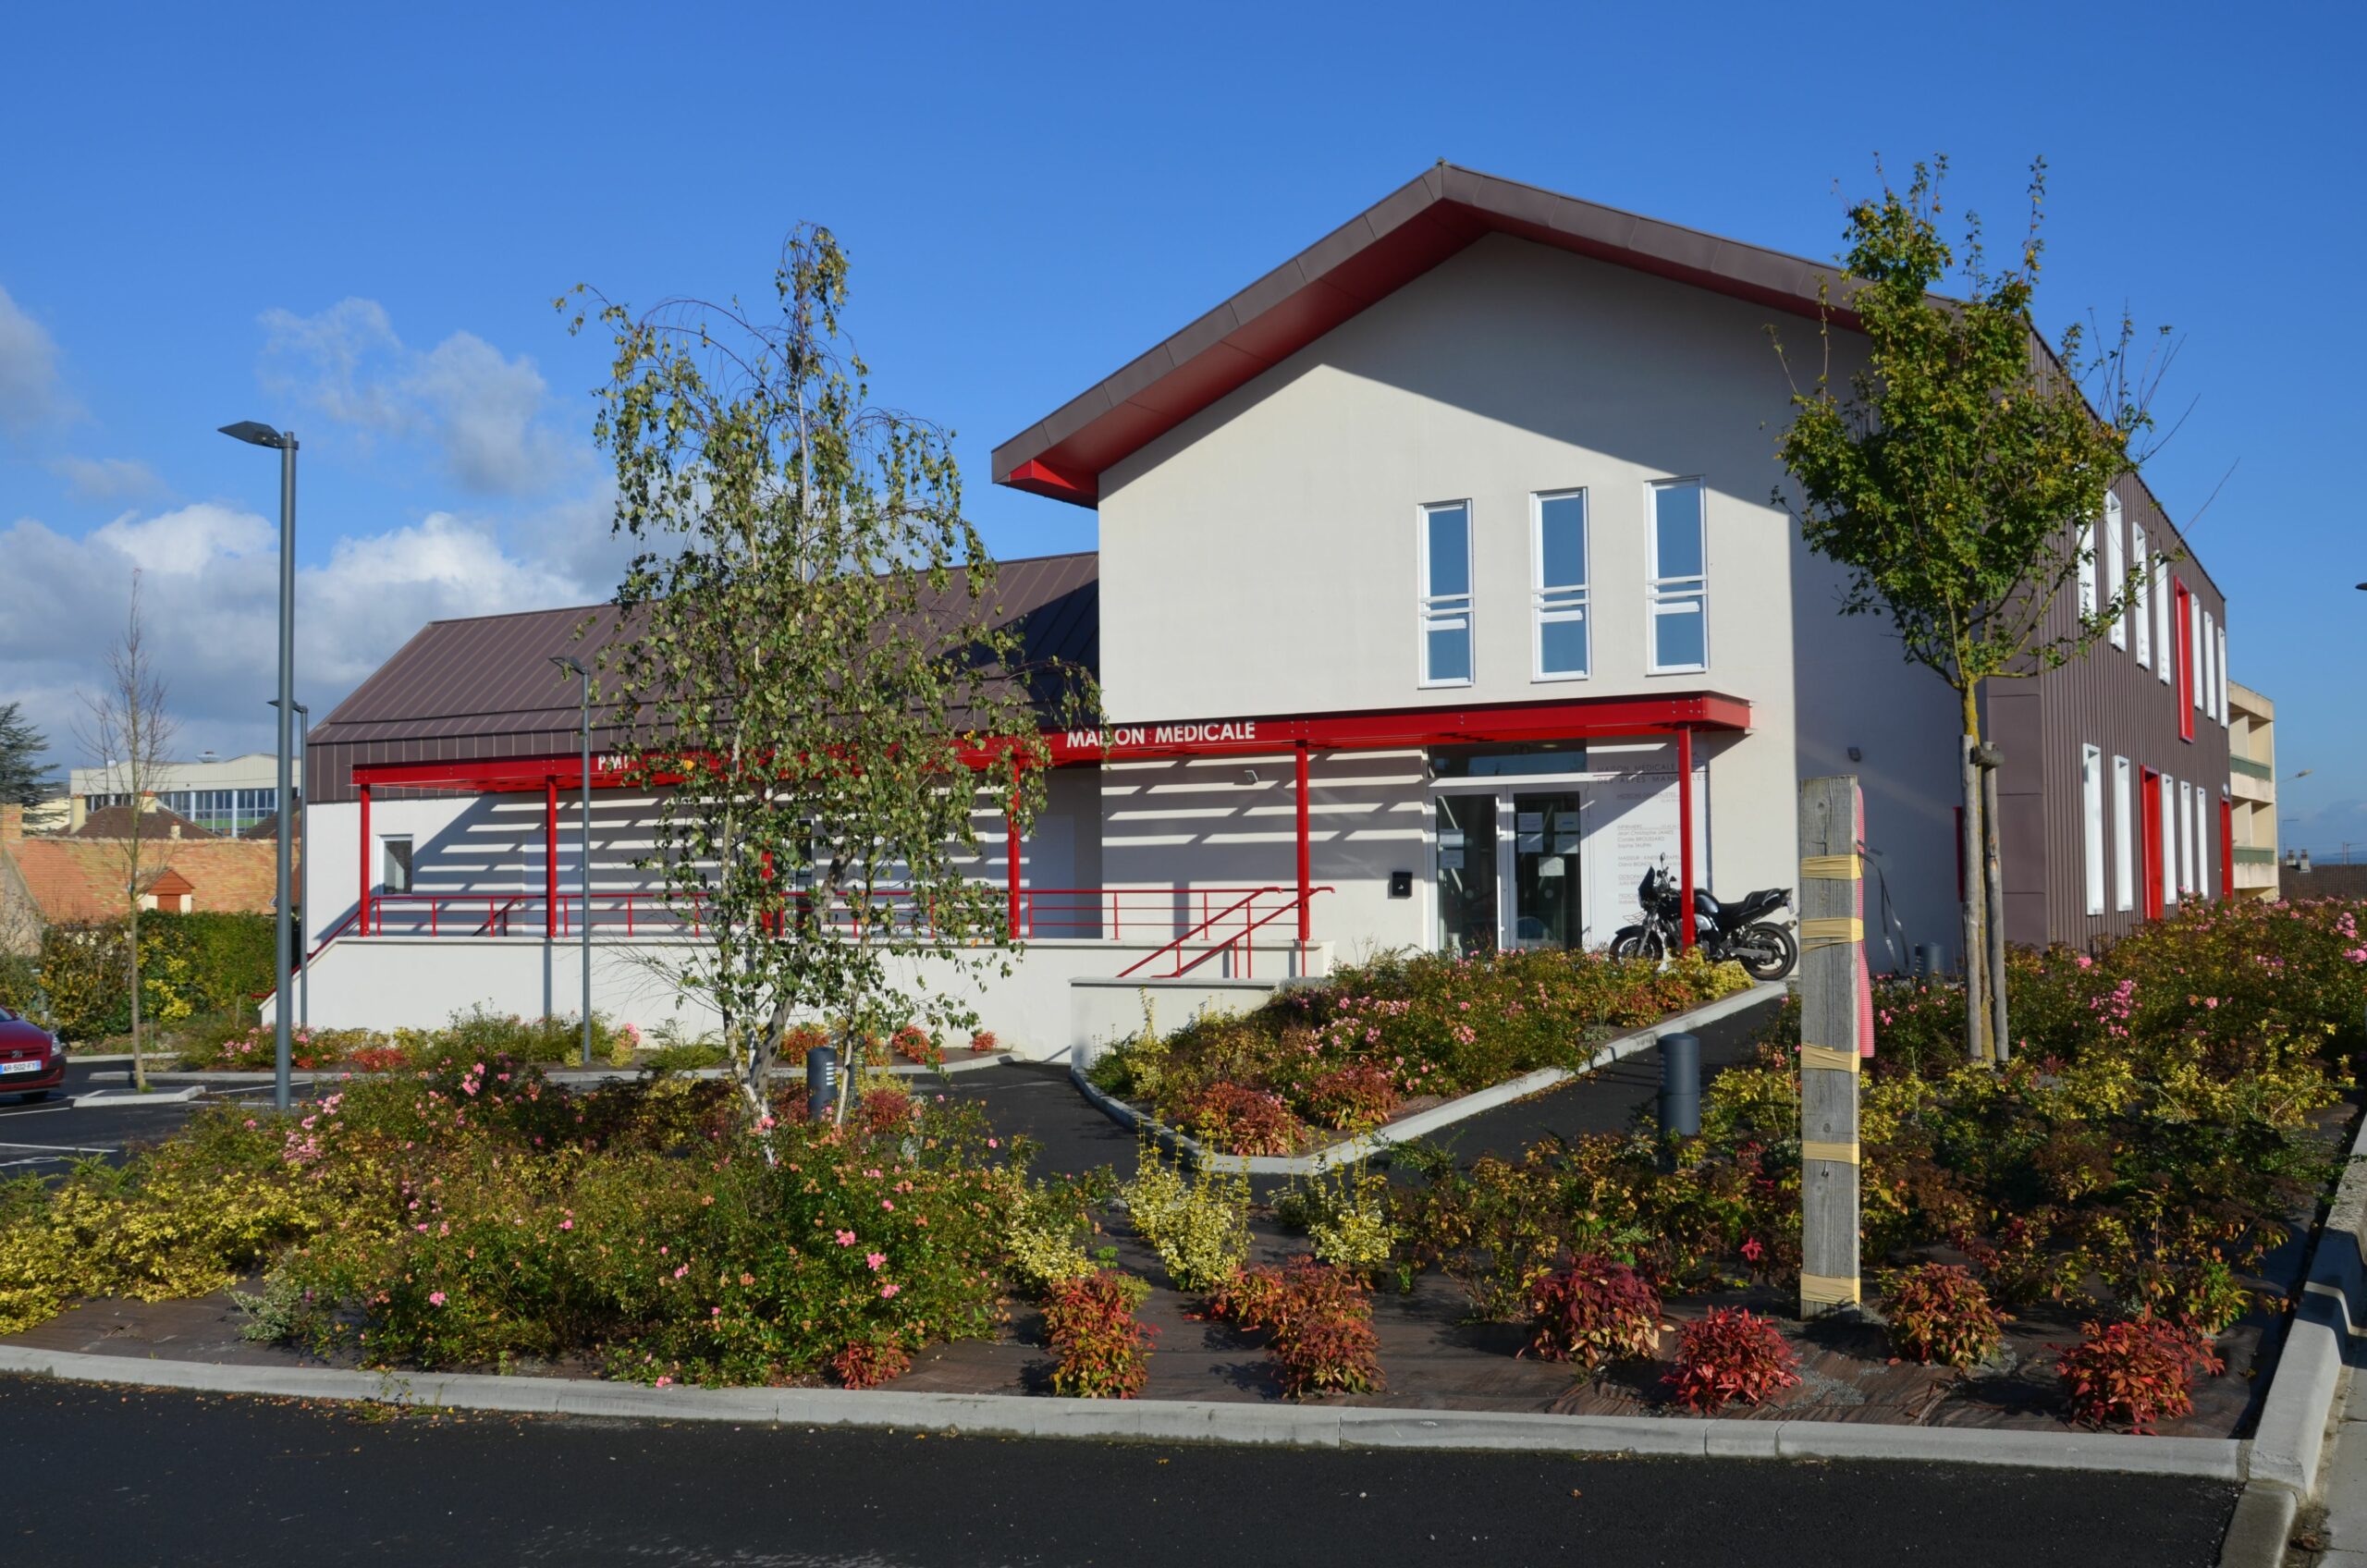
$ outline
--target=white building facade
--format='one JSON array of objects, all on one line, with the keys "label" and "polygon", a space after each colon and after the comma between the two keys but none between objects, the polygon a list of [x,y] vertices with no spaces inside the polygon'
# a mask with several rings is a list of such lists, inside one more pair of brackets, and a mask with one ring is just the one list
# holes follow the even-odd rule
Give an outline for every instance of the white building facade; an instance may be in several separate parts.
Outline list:
[{"label": "white building facade", "polygon": [[[1098,512],[1097,553],[1004,564],[1001,586],[1032,640],[1098,671],[1108,728],[1053,736],[1052,804],[1012,857],[987,807],[982,875],[1008,880],[1024,957],[979,1002],[989,1026],[1026,1055],[1052,1056],[1138,1022],[1147,981],[1167,1018],[1384,950],[1600,946],[1636,917],[1635,883],[1656,863],[1723,897],[1795,883],[1799,780],[1854,772],[1866,790],[1869,952],[1877,970],[1956,947],[1956,728],[1953,693],[1904,660],[1878,618],[1839,616],[1840,575],[1800,542],[1773,449],[1792,389],[1767,331],[1812,344],[1823,268],[1442,165],[995,451],[996,481]],[[313,734],[311,751],[315,1023],[433,1023],[464,1005],[571,1011],[584,874],[576,862],[575,707],[545,662],[606,612],[572,610],[431,626]],[[645,961],[679,937],[636,867],[648,805],[595,787],[589,905],[600,1008],[647,1025],[676,1005]]]}]

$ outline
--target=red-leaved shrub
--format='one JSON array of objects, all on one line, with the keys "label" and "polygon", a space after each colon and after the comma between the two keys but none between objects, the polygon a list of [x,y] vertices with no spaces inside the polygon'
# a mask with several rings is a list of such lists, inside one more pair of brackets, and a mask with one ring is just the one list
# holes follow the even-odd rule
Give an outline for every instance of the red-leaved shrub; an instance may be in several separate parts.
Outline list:
[{"label": "red-leaved shrub", "polygon": [[1981,1283],[1961,1266],[1928,1263],[1893,1273],[1880,1301],[1892,1347],[1900,1356],[1968,1370],[1994,1354],[2002,1343],[2003,1323]]},{"label": "red-leaved shrub", "polygon": [[2074,1419],[2096,1427],[2118,1427],[2140,1435],[2152,1432],[2158,1419],[2185,1415],[2192,1410],[2191,1390],[2194,1372],[2220,1373],[2226,1366],[2208,1338],[2187,1326],[2148,1315],[2106,1325],[2084,1323],[2082,1343],[2064,1350],[2056,1365]]},{"label": "red-leaved shrub", "polygon": [[1051,1286],[1043,1310],[1055,1363],[1050,1380],[1055,1393],[1076,1397],[1134,1398],[1140,1393],[1147,1378],[1147,1350],[1156,1330],[1139,1322],[1119,1275],[1110,1270],[1098,1270]]},{"label": "red-leaved shrub", "polygon": [[870,1389],[908,1370],[912,1361],[911,1354],[893,1338],[852,1341],[831,1358],[830,1366],[843,1386],[852,1390]]},{"label": "red-leaved shrub", "polygon": [[1184,1108],[1180,1121],[1197,1136],[1229,1152],[1248,1155],[1287,1155],[1296,1147],[1302,1125],[1278,1095],[1229,1083],[1217,1083],[1199,1092]]},{"label": "red-leaved shrub", "polygon": [[896,1031],[890,1041],[891,1049],[899,1056],[914,1064],[925,1066],[941,1065],[943,1051],[929,1033],[916,1024],[906,1024]]},{"label": "red-leaved shrub", "polygon": [[1368,1302],[1361,1280],[1348,1271],[1303,1256],[1280,1268],[1265,1266],[1237,1270],[1207,1296],[1209,1314],[1244,1330],[1268,1330],[1280,1383],[1293,1398],[1325,1392],[1372,1392],[1384,1387]]},{"label": "red-leaved shrub", "polygon": [[362,1072],[381,1072],[398,1071],[407,1065],[407,1056],[399,1047],[363,1047],[350,1053],[346,1064],[353,1071]]},{"label": "red-leaved shrub", "polygon": [[1306,1092],[1305,1102],[1310,1115],[1331,1128],[1343,1129],[1374,1126],[1387,1120],[1402,1098],[1389,1071],[1376,1062],[1355,1062],[1318,1076]]},{"label": "red-leaved shrub", "polygon": [[969,1048],[973,1053],[985,1054],[1000,1049],[1000,1042],[996,1034],[988,1029],[974,1032],[969,1040]]},{"label": "red-leaved shrub", "polygon": [[1629,1266],[1594,1255],[1581,1255],[1564,1268],[1539,1276],[1527,1291],[1534,1333],[1523,1354],[1575,1363],[1583,1378],[1614,1359],[1651,1355],[1659,1344],[1662,1301],[1651,1283]]},{"label": "red-leaved shrub", "polygon": [[874,1133],[886,1133],[905,1126],[914,1119],[917,1108],[911,1095],[898,1085],[876,1084],[864,1089],[853,1109],[854,1115],[865,1128]]},{"label": "red-leaved shrub", "polygon": [[1711,1414],[1737,1399],[1755,1404],[1801,1380],[1795,1370],[1798,1357],[1771,1320],[1740,1307],[1715,1307],[1701,1319],[1684,1325],[1674,1364],[1662,1380],[1677,1402],[1698,1414]]}]

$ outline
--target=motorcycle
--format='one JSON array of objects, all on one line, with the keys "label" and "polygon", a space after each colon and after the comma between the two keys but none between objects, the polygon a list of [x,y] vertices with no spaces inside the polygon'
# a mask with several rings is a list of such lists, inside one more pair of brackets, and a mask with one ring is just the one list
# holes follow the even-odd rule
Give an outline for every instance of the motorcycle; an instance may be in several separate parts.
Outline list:
[{"label": "motorcycle", "polygon": [[[1791,893],[1788,888],[1764,888],[1733,903],[1718,900],[1704,889],[1694,890],[1695,945],[1712,962],[1736,961],[1755,980],[1772,981],[1788,976],[1797,962],[1797,944],[1790,929],[1765,917],[1789,907]],[[1648,869],[1638,888],[1644,924],[1622,928],[1614,934],[1610,949],[1611,956],[1662,958],[1679,948],[1678,890],[1663,864]]]}]

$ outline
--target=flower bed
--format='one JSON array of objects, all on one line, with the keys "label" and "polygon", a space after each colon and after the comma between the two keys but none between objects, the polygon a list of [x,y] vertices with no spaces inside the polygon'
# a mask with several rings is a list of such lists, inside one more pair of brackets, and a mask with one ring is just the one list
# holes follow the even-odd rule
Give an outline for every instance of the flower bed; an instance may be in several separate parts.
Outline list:
[{"label": "flower bed", "polygon": [[[2308,1214],[2339,1167],[2336,1139],[2367,998],[2367,960],[2354,904],[2196,906],[2097,954],[2016,952],[2007,967],[2017,1056],[2001,1071],[1963,1060],[1961,993],[1947,986],[1889,983],[1877,988],[1877,1049],[1860,1086],[1864,1255],[1870,1285],[1891,1285],[1902,1355],[1973,1363],[2017,1311],[2081,1312],[2102,1319],[2086,1331],[2113,1354],[2109,1325],[2162,1322],[2196,1340],[2195,1366],[2211,1370],[2210,1341],[2257,1305],[2254,1270]],[[1518,1323],[1551,1294],[1537,1286],[1574,1256],[1625,1261],[1671,1299],[1750,1288],[1788,1296],[1799,1273],[1798,1008],[1795,998],[1770,1023],[1756,1061],[1721,1073],[1705,1096],[1701,1136],[1667,1150],[1649,1133],[1586,1135],[1462,1169],[1445,1157],[1402,1153],[1429,1181],[1392,1198],[1401,1281],[1437,1268],[1461,1287],[1475,1318]],[[2095,1358],[2067,1353],[2065,1366],[2096,1387]]]},{"label": "flower bed", "polygon": [[1221,1152],[1245,1155],[1292,1155],[1336,1133],[1367,1131],[1417,1106],[1477,1091],[1541,1068],[1581,1069],[1602,1039],[1748,987],[1739,965],[1712,965],[1696,956],[1665,965],[1581,952],[1525,950],[1457,960],[1437,955],[1392,956],[1340,970],[1325,985],[1288,989],[1247,1015],[1199,1018],[1163,1036],[1150,1020],[1142,1033],[1096,1060],[1087,1075],[1101,1091],[1135,1103]]},{"label": "flower bed", "polygon": [[112,1293],[152,1299],[203,1294],[262,1268],[256,1335],[381,1365],[434,1368],[556,1362],[654,1382],[762,1383],[810,1378],[831,1366],[850,1383],[877,1379],[922,1345],[990,1332],[998,1315],[1007,1230],[1025,1186],[977,1115],[876,1085],[849,1129],[803,1125],[801,1093],[785,1096],[762,1131],[745,1130],[745,1108],[731,1084],[659,1079],[572,1093],[546,1082],[531,1065],[497,1056],[411,1077],[362,1082],[286,1117],[222,1107],[118,1170],[85,1167],[54,1190],[30,1179],[0,1189],[0,1332],[22,1329],[77,1295]]}]

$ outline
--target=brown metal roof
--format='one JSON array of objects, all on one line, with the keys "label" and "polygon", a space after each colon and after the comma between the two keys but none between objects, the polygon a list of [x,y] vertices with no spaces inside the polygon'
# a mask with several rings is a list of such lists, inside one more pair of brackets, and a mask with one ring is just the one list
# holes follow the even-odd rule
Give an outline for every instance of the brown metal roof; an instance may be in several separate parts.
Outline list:
[{"label": "brown metal roof", "polygon": [[1490,232],[1506,233],[1809,317],[1818,315],[1820,287],[1834,278],[1836,300],[1848,292],[1832,266],[1441,163],[1070,402],[994,449],[990,468],[996,482],[1085,506],[1097,501],[1100,472]]},{"label": "brown metal roof", "polygon": [[[352,798],[350,770],[357,764],[431,761],[571,752],[578,742],[580,711],[574,680],[551,668],[550,657],[565,654],[587,660],[619,633],[619,613],[611,604],[430,622],[350,694],[307,736],[307,786],[315,803]],[[1057,672],[1064,668],[1098,668],[1098,557],[1088,552],[998,562],[996,583],[1004,625],[1016,625],[1024,645],[1020,678],[1035,702],[1049,713],[1064,693]],[[595,707],[595,745],[610,744],[619,737],[600,724],[604,710]],[[950,594],[966,593],[957,571]]]}]

